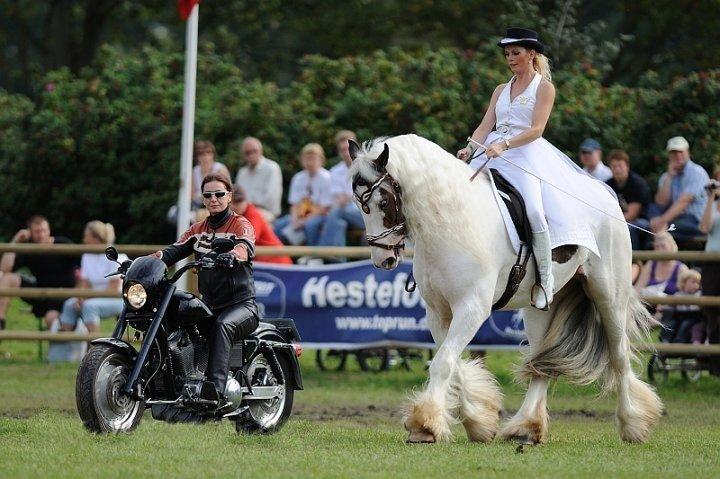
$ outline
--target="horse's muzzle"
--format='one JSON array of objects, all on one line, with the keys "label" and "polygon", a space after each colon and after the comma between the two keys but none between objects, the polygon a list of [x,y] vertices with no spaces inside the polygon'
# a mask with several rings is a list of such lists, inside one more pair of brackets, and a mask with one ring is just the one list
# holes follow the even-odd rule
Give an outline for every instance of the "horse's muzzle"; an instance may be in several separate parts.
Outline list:
[{"label": "horse's muzzle", "polygon": [[383,269],[387,270],[391,270],[395,268],[399,262],[398,262],[396,257],[392,256],[394,257],[389,257],[382,261],[381,266]]}]

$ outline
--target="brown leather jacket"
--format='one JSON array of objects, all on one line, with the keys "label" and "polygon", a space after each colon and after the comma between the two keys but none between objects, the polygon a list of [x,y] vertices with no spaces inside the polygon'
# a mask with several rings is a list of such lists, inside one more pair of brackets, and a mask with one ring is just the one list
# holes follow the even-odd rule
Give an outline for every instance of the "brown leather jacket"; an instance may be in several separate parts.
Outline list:
[{"label": "brown leather jacket", "polygon": [[230,238],[237,244],[231,252],[237,259],[232,268],[217,267],[209,270],[201,270],[198,275],[199,289],[206,304],[212,309],[220,309],[255,297],[252,263],[255,237],[253,227],[247,219],[230,211],[219,221],[215,218],[209,217],[203,221],[193,224],[181,237],[177,242],[163,249],[160,253],[160,257],[169,267],[194,252],[196,260],[209,253],[212,240],[216,238]]}]

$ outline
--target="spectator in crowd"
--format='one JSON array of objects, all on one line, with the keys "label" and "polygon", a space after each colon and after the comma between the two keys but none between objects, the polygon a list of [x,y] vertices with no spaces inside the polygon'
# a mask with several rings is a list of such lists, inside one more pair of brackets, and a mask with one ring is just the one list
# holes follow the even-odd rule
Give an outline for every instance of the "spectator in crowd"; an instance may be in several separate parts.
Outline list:
[{"label": "spectator in crowd", "polygon": [[[664,328],[661,332],[661,342],[667,342],[685,343],[690,341],[690,334],[695,324],[701,322],[702,316],[699,306],[695,305],[675,305],[677,306],[665,308],[662,318],[662,324]],[[701,296],[701,276],[699,272],[691,269],[689,269],[680,274],[678,279],[676,296],[686,296],[697,297]]]},{"label": "spectator in crowd", "polygon": [[[710,189],[705,209],[699,227],[702,232],[708,235],[704,251],[711,252],[720,252],[720,203],[718,199],[720,195],[720,188],[716,187]],[[720,344],[720,307],[704,307],[703,311],[705,318],[705,331],[693,330],[693,342],[702,341],[705,336],[710,344]],[[710,262],[702,265],[702,290],[706,296],[720,296],[720,263]],[[712,362],[710,369],[715,374],[720,375],[720,358],[715,358]]]},{"label": "spectator in crowd", "polygon": [[[625,151],[617,149],[611,151],[608,156],[608,163],[613,176],[606,182],[616,193],[626,221],[631,224],[647,229],[649,228],[649,222],[647,218],[646,209],[651,200],[650,188],[646,181],[638,174],[630,170],[630,160],[628,155]],[[633,250],[643,249],[646,234],[635,228],[629,227]]]},{"label": "spectator in crowd", "polygon": [[278,219],[275,223],[275,232],[285,244],[299,245],[304,242],[308,245],[313,246],[317,245],[320,237],[321,230],[331,203],[330,192],[330,173],[323,166],[325,160],[324,149],[318,143],[309,143],[302,148],[300,155],[300,163],[303,169],[295,174],[291,180],[288,201],[291,206],[290,213]]},{"label": "spectator in crowd", "polygon": [[[73,297],[66,300],[63,305],[60,317],[60,330],[65,331],[74,331],[80,318],[90,333],[99,331],[100,322],[101,318],[112,317],[119,315],[123,307],[122,298],[114,296],[121,291],[121,280],[120,276],[105,277],[117,270],[118,264],[107,259],[104,253],[84,253],[81,258],[80,272],[77,284],[77,288],[105,291],[112,296],[85,299]],[[83,236],[83,243],[87,245],[100,245],[109,246],[115,242],[114,228],[111,224],[96,220],[87,223]],[[121,257],[120,262],[127,258]]]},{"label": "spectator in crowd", "polygon": [[652,232],[665,231],[671,223],[675,224],[676,230],[675,235],[679,237],[688,237],[700,235],[699,224],[707,200],[707,196],[704,188],[709,182],[709,177],[704,168],[690,160],[689,145],[686,139],[678,135],[668,140],[666,148],[668,153],[668,170],[660,177],[654,203],[650,205],[648,211]]},{"label": "spectator in crowd", "polygon": [[597,140],[590,138],[586,138],[580,145],[580,160],[584,171],[599,180],[605,182],[609,180],[612,176],[612,172],[602,161],[602,148],[600,144]]},{"label": "spectator in crowd", "polygon": [[[237,214],[245,217],[253,226],[255,233],[255,246],[283,246],[283,244],[277,236],[260,211],[254,204],[248,201],[246,193],[242,187],[235,185],[233,192],[231,206],[232,210]],[[261,262],[287,264],[292,264],[292,259],[288,256],[255,256],[252,262]]]},{"label": "spectator in crowd", "polygon": [[273,222],[281,213],[281,199],[283,190],[282,181],[282,175],[280,167],[276,162],[264,156],[262,143],[256,138],[247,136],[242,143],[242,153],[245,163],[238,172],[234,184],[244,189],[248,201],[260,211],[268,222]]},{"label": "spectator in crowd", "polygon": [[[639,277],[635,285],[636,290],[641,294],[652,295],[674,295],[677,291],[677,281],[680,275],[688,269],[685,264],[677,260],[648,260],[643,266]],[[655,236],[654,243],[654,251],[677,252],[678,248],[674,238],[666,231]]]},{"label": "spectator in crowd", "polygon": [[[77,256],[46,254],[40,255],[5,253],[0,261],[0,287],[21,288],[68,288],[74,286],[77,266]],[[12,238],[11,243],[29,243],[49,245],[54,244],[69,244],[73,242],[67,238],[60,236],[52,236],[48,220],[42,216],[36,215],[29,218],[27,222],[27,228],[19,230]],[[36,316],[43,319],[48,329],[58,318],[64,301],[60,299],[23,299],[32,306],[32,313]],[[0,297],[0,329],[5,329],[5,321],[11,297]],[[13,272],[25,267],[31,275]]]},{"label": "spectator in crowd", "polygon": [[348,169],[352,162],[349,152],[349,145],[348,141],[357,139],[354,132],[347,130],[342,130],[336,134],[335,139],[336,147],[341,160],[330,169],[331,183],[330,192],[332,200],[332,206],[325,223],[319,243],[323,246],[345,246],[348,227],[359,229],[364,229],[364,223],[361,212],[353,200],[353,192],[351,182],[348,176]]},{"label": "spectator in crowd", "polygon": [[195,209],[202,207],[201,184],[204,177],[211,173],[217,173],[225,175],[227,178],[231,178],[229,171],[224,164],[215,161],[216,150],[213,144],[208,141],[196,141],[194,147],[193,158],[197,164],[193,167],[192,174],[192,184],[191,191],[194,210]]}]

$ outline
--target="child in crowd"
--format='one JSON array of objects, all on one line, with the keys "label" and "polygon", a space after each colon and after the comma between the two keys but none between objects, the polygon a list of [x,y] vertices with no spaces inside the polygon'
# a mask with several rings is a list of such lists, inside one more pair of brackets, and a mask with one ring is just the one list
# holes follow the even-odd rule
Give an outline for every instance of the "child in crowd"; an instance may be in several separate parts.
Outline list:
[{"label": "child in crowd", "polygon": [[[702,321],[702,313],[699,306],[695,305],[677,305],[670,309],[664,309],[662,319],[662,323],[664,328],[661,334],[661,340],[664,342],[670,342],[685,343],[690,341],[691,332],[696,324]],[[695,270],[689,269],[682,272],[679,276],[677,283],[677,291],[674,295],[697,297],[701,296],[701,274]]]}]

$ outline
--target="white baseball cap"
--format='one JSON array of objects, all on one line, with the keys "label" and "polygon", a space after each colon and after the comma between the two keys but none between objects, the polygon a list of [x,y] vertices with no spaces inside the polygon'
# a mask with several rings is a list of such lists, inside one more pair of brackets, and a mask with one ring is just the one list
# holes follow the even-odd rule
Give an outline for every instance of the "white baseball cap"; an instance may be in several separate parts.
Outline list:
[{"label": "white baseball cap", "polygon": [[676,136],[669,139],[667,143],[666,150],[669,151],[682,151],[689,150],[689,143],[684,137],[680,136]]}]

